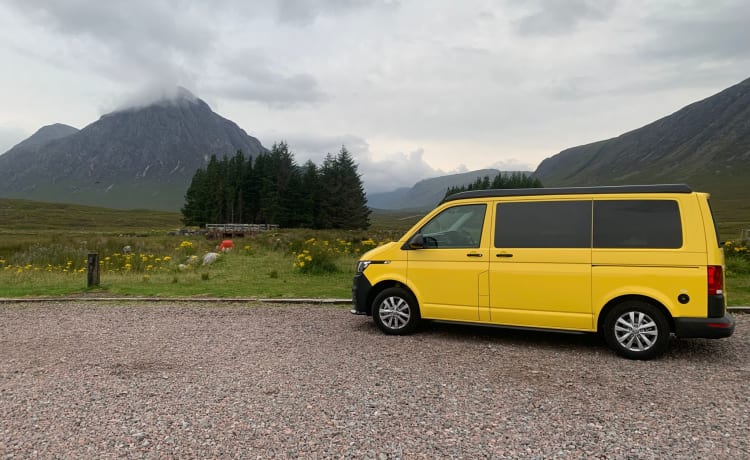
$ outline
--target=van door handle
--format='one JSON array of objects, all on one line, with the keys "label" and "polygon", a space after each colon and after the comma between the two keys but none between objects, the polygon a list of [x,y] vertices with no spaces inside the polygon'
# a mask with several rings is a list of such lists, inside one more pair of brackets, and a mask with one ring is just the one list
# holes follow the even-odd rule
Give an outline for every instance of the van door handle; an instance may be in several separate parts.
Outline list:
[{"label": "van door handle", "polygon": [[483,254],[481,253],[468,253],[467,256],[470,257],[483,257]]},{"label": "van door handle", "polygon": [[508,258],[513,257],[513,254],[509,253],[498,253],[497,252],[496,257],[503,257]]}]

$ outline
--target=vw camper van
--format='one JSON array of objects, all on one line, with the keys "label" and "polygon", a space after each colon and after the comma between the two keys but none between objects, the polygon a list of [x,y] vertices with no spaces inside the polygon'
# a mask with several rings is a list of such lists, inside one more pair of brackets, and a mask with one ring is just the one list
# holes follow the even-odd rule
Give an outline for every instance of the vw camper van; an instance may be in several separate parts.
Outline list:
[{"label": "vw camper van", "polygon": [[358,262],[353,284],[353,314],[371,315],[383,333],[401,335],[414,331],[422,319],[464,323],[599,333],[613,350],[630,359],[650,359],[665,352],[671,334],[687,338],[720,338],[732,336],[735,322],[727,311],[724,287],[724,256],[709,205],[709,195],[680,184],[658,185],[488,190],[469,191],[449,196],[398,240],[366,252]]}]

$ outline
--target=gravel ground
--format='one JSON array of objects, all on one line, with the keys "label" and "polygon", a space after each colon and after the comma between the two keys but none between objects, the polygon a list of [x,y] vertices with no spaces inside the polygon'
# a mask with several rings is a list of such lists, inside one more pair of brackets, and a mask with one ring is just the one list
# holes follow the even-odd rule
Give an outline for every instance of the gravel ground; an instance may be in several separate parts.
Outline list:
[{"label": "gravel ground", "polygon": [[430,324],[410,337],[382,336],[369,318],[352,315],[338,307],[225,305],[46,303],[0,304],[0,458],[97,458],[118,457],[141,458],[239,457],[244,458],[641,458],[749,458],[750,394],[750,315],[738,315],[735,336],[718,341],[673,339],[668,354],[658,361],[638,362],[617,358],[594,336]]}]

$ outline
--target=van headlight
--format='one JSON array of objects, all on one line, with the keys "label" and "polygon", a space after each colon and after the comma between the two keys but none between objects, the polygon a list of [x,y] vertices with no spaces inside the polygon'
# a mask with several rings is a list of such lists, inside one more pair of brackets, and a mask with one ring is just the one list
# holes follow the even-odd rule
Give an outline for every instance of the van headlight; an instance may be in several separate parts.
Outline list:
[{"label": "van headlight", "polygon": [[356,273],[359,274],[365,271],[365,270],[369,265],[374,264],[389,264],[391,260],[360,260],[357,264],[357,268]]},{"label": "van headlight", "polygon": [[357,265],[356,272],[357,274],[364,272],[364,271],[372,262],[373,261],[365,260],[360,260]]}]

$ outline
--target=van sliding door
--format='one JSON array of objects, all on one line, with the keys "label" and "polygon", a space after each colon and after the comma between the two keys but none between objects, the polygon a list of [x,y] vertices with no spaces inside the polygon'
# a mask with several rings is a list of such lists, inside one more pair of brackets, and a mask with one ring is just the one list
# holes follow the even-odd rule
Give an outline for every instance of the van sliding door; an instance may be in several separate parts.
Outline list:
[{"label": "van sliding door", "polygon": [[580,330],[592,330],[591,287],[591,252],[592,200],[576,200],[500,202],[496,204],[493,233],[494,239],[490,257],[490,322],[498,324]]}]

